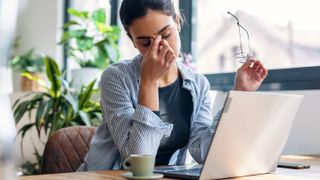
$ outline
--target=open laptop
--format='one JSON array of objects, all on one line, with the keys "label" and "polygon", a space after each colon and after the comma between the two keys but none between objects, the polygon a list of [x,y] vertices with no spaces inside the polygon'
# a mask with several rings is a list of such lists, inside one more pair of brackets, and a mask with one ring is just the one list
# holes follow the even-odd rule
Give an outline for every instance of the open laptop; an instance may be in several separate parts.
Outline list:
[{"label": "open laptop", "polygon": [[216,131],[211,143],[207,156],[203,165],[191,165],[155,168],[155,172],[163,174],[168,177],[173,177],[187,179],[215,179],[245,176],[263,174],[272,172],[277,168],[277,164],[280,158],[281,153],[285,145],[297,112],[303,98],[301,95],[281,94],[271,93],[251,92],[229,91]]}]

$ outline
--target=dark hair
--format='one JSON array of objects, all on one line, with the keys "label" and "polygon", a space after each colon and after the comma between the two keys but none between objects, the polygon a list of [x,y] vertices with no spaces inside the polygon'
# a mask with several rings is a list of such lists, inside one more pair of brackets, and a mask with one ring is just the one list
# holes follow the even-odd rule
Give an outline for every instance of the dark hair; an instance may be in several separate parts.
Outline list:
[{"label": "dark hair", "polygon": [[137,19],[146,15],[149,9],[153,10],[157,10],[162,12],[167,15],[172,17],[175,21],[176,20],[178,16],[178,20],[180,24],[182,23],[182,19],[180,15],[176,13],[172,0],[123,0],[120,9],[120,18],[123,25],[129,36],[130,37],[129,31],[128,30],[133,21]]}]

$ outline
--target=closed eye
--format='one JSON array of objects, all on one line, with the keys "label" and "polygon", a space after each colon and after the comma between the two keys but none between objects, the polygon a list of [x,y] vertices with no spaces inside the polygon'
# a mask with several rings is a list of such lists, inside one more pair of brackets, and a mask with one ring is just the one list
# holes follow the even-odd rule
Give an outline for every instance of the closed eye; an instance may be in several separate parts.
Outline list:
[{"label": "closed eye", "polygon": [[140,42],[141,45],[145,47],[146,47],[150,46],[151,42],[150,40],[144,40]]},{"label": "closed eye", "polygon": [[165,39],[169,38],[171,34],[167,34],[169,35],[162,35],[162,38]]},{"label": "closed eye", "polygon": [[147,47],[150,45],[150,42],[146,42],[148,43],[142,43],[142,46]]}]

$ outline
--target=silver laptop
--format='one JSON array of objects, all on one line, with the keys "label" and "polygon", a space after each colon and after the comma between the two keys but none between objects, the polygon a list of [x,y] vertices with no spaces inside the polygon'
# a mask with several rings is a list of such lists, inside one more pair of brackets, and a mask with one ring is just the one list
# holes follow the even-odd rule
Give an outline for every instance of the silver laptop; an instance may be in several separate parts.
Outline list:
[{"label": "silver laptop", "polygon": [[166,176],[187,179],[215,179],[235,177],[263,174],[272,172],[277,168],[277,164],[288,137],[297,112],[303,98],[303,96],[299,95],[269,93],[229,91],[221,116],[207,156],[203,165],[193,165],[169,167],[156,168],[154,172],[162,173]]}]

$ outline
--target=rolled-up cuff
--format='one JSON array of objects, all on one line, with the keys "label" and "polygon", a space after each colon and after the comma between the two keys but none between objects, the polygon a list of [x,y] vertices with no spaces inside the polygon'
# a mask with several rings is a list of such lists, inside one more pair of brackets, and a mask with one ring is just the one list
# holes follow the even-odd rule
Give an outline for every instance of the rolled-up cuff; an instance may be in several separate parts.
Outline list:
[{"label": "rolled-up cuff", "polygon": [[133,115],[132,118],[136,124],[137,123],[143,124],[149,127],[154,128],[166,136],[170,136],[173,126],[172,124],[163,122],[157,114],[152,111],[148,108],[147,108],[142,105],[138,104],[136,108],[136,110]]}]

